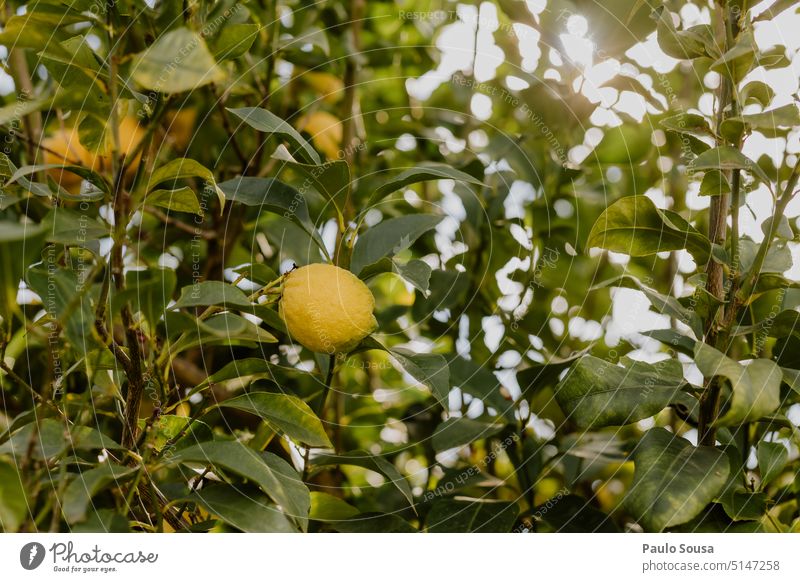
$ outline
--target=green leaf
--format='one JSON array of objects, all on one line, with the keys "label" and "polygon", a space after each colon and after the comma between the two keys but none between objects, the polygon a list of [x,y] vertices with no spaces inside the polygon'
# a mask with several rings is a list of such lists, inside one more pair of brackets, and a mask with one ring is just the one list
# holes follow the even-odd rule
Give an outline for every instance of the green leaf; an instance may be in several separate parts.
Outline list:
[{"label": "green leaf", "polygon": [[[22,185],[30,190],[33,183],[23,180],[27,176],[49,170],[60,170],[69,172],[77,175],[89,182],[106,194],[111,194],[111,186],[103,176],[93,171],[82,166],[71,165],[67,164],[40,164],[36,165],[28,165],[15,170],[5,183],[6,186],[18,182]],[[39,191],[34,193],[41,195]]]},{"label": "green leaf", "polygon": [[548,361],[541,363],[533,362],[530,367],[519,371],[517,377],[523,396],[529,399],[540,389],[556,384],[562,372],[584,356],[588,352],[588,348],[579,352],[573,354],[565,358],[552,357]]},{"label": "green leaf", "polygon": [[393,192],[404,188],[409,185],[431,180],[450,179],[479,186],[484,185],[481,181],[466,173],[445,164],[428,162],[404,171],[394,178],[386,182],[375,190],[368,200],[364,207],[367,210],[371,208],[378,202]]},{"label": "green leaf", "polygon": [[351,181],[350,170],[347,162],[340,160],[327,161],[320,165],[306,164],[297,162],[284,148],[279,148],[273,158],[281,161],[281,168],[291,168],[306,177],[302,187],[306,190],[310,186],[314,188],[333,205],[337,212],[341,217],[350,191]]},{"label": "green leaf", "polygon": [[[213,438],[213,434],[209,425],[199,420],[193,420],[189,417],[166,414],[162,414],[156,421],[151,423],[152,445],[160,453],[169,442],[168,452],[173,446],[177,449]],[[139,419],[139,427],[143,430],[147,427],[149,419]]]},{"label": "green leaf", "polygon": [[[175,331],[174,327],[178,327],[179,333],[185,334],[179,341],[172,344],[171,349],[176,353],[198,346],[225,345],[231,346],[236,345],[261,343],[273,343],[278,340],[271,334],[240,315],[228,312],[222,313],[203,321],[182,312],[170,311],[166,313],[165,323],[168,330]],[[172,327],[177,320],[182,323]]]},{"label": "green leaf", "polygon": [[792,103],[774,109],[758,113],[742,115],[738,119],[749,127],[755,129],[759,130],[771,137],[773,137],[779,134],[779,129],[787,130],[800,125],[800,113],[796,104]]},{"label": "green leaf", "polygon": [[284,433],[291,438],[312,447],[332,447],[320,421],[307,404],[295,396],[263,392],[252,392],[223,401],[218,406],[225,408],[232,408],[252,413],[269,423],[276,429]]},{"label": "green leaf", "polygon": [[23,224],[16,222],[0,221],[0,294],[0,315],[5,320],[9,320],[12,314],[20,310],[17,300],[19,285],[29,267],[40,255],[47,232],[47,224]]},{"label": "green leaf", "polygon": [[365,451],[356,450],[338,455],[323,454],[312,457],[311,463],[315,466],[348,465],[361,467],[381,474],[395,487],[401,492],[409,504],[413,506],[413,495],[409,484],[392,463],[380,456],[371,454]]},{"label": "green leaf", "polygon": [[[195,177],[200,178],[207,182],[213,189],[216,193],[222,207],[225,201],[225,194],[217,184],[213,174],[210,170],[195,160],[187,158],[176,158],[153,171],[148,180],[145,191],[149,192],[158,185],[167,181],[170,186],[175,186],[178,180]],[[202,206],[200,210],[205,210]]]},{"label": "green leaf", "polygon": [[192,213],[200,216],[204,213],[194,191],[188,187],[183,187],[172,190],[166,189],[157,189],[151,192],[146,196],[145,203],[151,205],[167,209],[171,211]]},{"label": "green leaf", "polygon": [[588,160],[592,160],[599,164],[607,164],[622,165],[628,167],[638,164],[648,157],[653,149],[651,140],[652,130],[629,124],[625,124],[610,128],[605,128],[602,140],[596,147]]},{"label": "green leaf", "polygon": [[58,244],[85,246],[90,241],[95,241],[101,238],[109,237],[111,233],[111,227],[82,212],[66,208],[58,207],[51,210],[42,222],[48,227],[47,241]]},{"label": "green leaf", "polygon": [[793,390],[799,394],[800,394],[800,371],[783,367],[781,368],[783,381]]},{"label": "green leaf", "polygon": [[73,478],[65,490],[61,503],[62,511],[67,522],[73,524],[86,519],[89,504],[94,496],[111,484],[118,484],[136,473],[138,468],[118,465],[111,463],[103,463],[97,467],[80,473]]},{"label": "green leaf", "polygon": [[715,448],[702,446],[694,447],[686,440],[672,434],[664,428],[657,427],[647,431],[635,449],[633,456],[635,469],[633,483],[626,497],[625,504],[629,512],[647,531],[656,532],[690,521],[702,512],[726,484],[730,470],[728,459],[724,452]]},{"label": "green leaf", "polygon": [[433,533],[507,533],[511,531],[516,520],[519,510],[516,503],[508,501],[473,499],[466,498],[440,499],[433,503],[426,519],[427,531]]},{"label": "green leaf", "polygon": [[725,175],[721,172],[717,170],[710,170],[705,172],[704,176],[701,183],[699,194],[701,196],[718,196],[730,193],[730,185]]},{"label": "green leaf", "polygon": [[432,442],[434,450],[439,452],[469,444],[478,439],[484,439],[498,433],[502,428],[502,424],[492,424],[478,421],[463,417],[447,419],[437,427],[432,436]]},{"label": "green leaf", "polygon": [[661,126],[671,131],[682,134],[687,134],[702,137],[713,137],[714,134],[705,118],[699,114],[685,113],[684,112],[665,118],[660,121]]},{"label": "green leaf", "polygon": [[727,357],[723,353],[699,341],[695,350],[695,363],[706,378],[718,376],[726,378],[730,384],[732,391],[729,409],[717,420],[717,424],[723,426],[737,425],[747,421],[754,421],[775,411],[780,404],[781,369],[776,363],[766,359],[755,359],[744,365]]},{"label": "green leaf", "polygon": [[126,282],[126,289],[121,293],[114,294],[111,301],[118,305],[123,301],[127,301],[134,313],[141,312],[150,325],[151,335],[155,334],[157,324],[161,319],[174,291],[177,284],[177,276],[175,272],[169,269],[151,269],[144,271],[128,271],[125,276]]},{"label": "green leaf", "polygon": [[65,33],[53,27],[51,22],[40,19],[34,14],[27,13],[23,15],[13,15],[5,21],[3,30],[0,34],[0,44],[17,49],[27,48],[48,53],[69,57],[70,53],[59,42],[66,39]]},{"label": "green leaf", "polygon": [[88,534],[107,533],[130,533],[128,518],[110,509],[95,509],[89,513],[86,520],[78,524],[74,524],[70,529],[70,533],[84,533]]},{"label": "green leaf", "polygon": [[788,9],[792,9],[792,14],[796,14],[800,7],[795,0],[777,0],[767,8],[758,14],[754,19],[754,21],[772,20]]},{"label": "green leaf", "polygon": [[316,491],[311,491],[311,507],[309,515],[310,519],[318,521],[333,523],[349,520],[359,513],[358,509],[341,499],[327,493]]},{"label": "green leaf", "polygon": [[768,85],[761,81],[751,81],[744,86],[740,92],[740,99],[743,105],[747,105],[754,101],[760,104],[764,108],[768,106],[774,97],[775,94],[773,89]]},{"label": "green leaf", "polygon": [[238,267],[233,268],[233,271],[260,285],[266,285],[278,279],[278,274],[268,266],[262,263],[249,263]]},{"label": "green leaf", "polygon": [[738,150],[729,146],[721,146],[705,152],[696,157],[690,165],[690,169],[694,171],[713,170],[729,170],[738,169],[748,171],[768,185],[770,182],[768,177],[762,169],[754,162],[748,158]]},{"label": "green leaf", "polygon": [[228,23],[222,29],[218,36],[210,42],[210,48],[213,55],[218,61],[227,60],[232,60],[240,57],[246,53],[250,48],[258,35],[260,29],[259,25],[246,23]]},{"label": "green leaf", "polygon": [[620,531],[608,515],[594,508],[589,500],[575,495],[564,495],[560,493],[547,503],[540,505],[534,512],[534,517],[540,517],[558,533],[620,533]]},{"label": "green leaf", "polygon": [[701,264],[707,261],[712,250],[710,240],[677,214],[658,209],[647,196],[632,196],[620,199],[608,207],[599,217],[592,228],[587,241],[587,248],[598,247],[632,256],[645,256],[667,251],[687,249],[694,255],[696,261]]},{"label": "green leaf", "polygon": [[40,426],[37,432],[35,423],[26,425],[14,433],[11,438],[0,446],[0,453],[8,453],[17,458],[25,458],[29,447],[33,442],[32,457],[38,459],[49,459],[59,455],[65,451],[69,452],[101,449],[118,450],[123,448],[111,439],[93,428],[86,426],[70,426],[68,430],[62,421],[48,418],[40,421]]},{"label": "green leaf", "polygon": [[252,379],[267,378],[275,379],[273,365],[268,361],[262,358],[247,358],[240,360],[236,359],[228,363],[201,383],[196,386],[193,390],[193,393],[209,385],[244,377],[252,377]]},{"label": "green leaf", "polygon": [[39,97],[34,99],[20,99],[13,102],[0,108],[0,125],[5,125],[14,123],[18,123],[19,119],[27,116],[35,112],[40,111],[50,106],[52,102],[52,98]]},{"label": "green leaf", "polygon": [[674,58],[683,60],[709,56],[709,49],[713,50],[714,44],[714,34],[709,25],[696,26],[682,31],[675,30],[670,11],[662,5],[654,11],[653,16],[657,21],[657,39],[659,46],[663,52]]},{"label": "green leaf", "polygon": [[4,456],[0,456],[0,530],[6,533],[12,533],[17,532],[28,516],[28,502],[24,487],[16,465],[12,460]]},{"label": "green leaf", "polygon": [[184,500],[196,502],[226,523],[246,533],[295,533],[299,531],[280,510],[270,503],[267,497],[256,491],[225,485],[212,485],[192,494]]},{"label": "green leaf", "polygon": [[184,27],[180,27],[169,31],[157,38],[146,50],[134,57],[130,71],[132,79],[141,87],[148,90],[169,94],[179,93],[192,90],[207,84],[222,82],[226,77],[225,72],[219,67],[201,35]]},{"label": "green leaf", "polygon": [[655,415],[666,407],[675,397],[684,382],[680,363],[675,360],[664,360],[655,364],[628,360],[626,368],[589,355],[580,358],[556,388],[556,398],[561,409],[581,428],[596,428],[625,425]]},{"label": "green leaf", "polygon": [[213,441],[198,444],[181,449],[169,458],[169,463],[199,463],[229,470],[255,483],[284,510],[288,516],[302,525],[307,521],[310,504],[310,493],[298,474],[286,461],[271,453],[260,453],[237,441]]},{"label": "green leaf", "polygon": [[360,513],[347,520],[336,522],[329,526],[339,532],[344,533],[362,534],[367,533],[416,533],[417,531],[412,525],[400,517],[394,514],[368,513]]},{"label": "green leaf", "polygon": [[414,353],[403,348],[397,348],[388,350],[402,368],[416,380],[427,387],[434,396],[447,411],[448,408],[448,399],[450,388],[450,375],[447,360],[440,354]]},{"label": "green leaf", "polygon": [[487,364],[483,364],[474,360],[468,360],[460,356],[451,354],[447,357],[450,376],[450,385],[459,387],[463,392],[481,400],[485,406],[493,408],[496,412],[511,421],[515,420],[516,407],[510,397],[504,397],[499,380],[492,372],[491,368]]},{"label": "green leaf", "polygon": [[290,220],[302,228],[323,250],[325,247],[316,228],[310,217],[305,197],[295,188],[272,178],[238,177],[219,184],[220,189],[224,192],[227,200],[240,203],[248,206],[256,206],[268,211],[282,216]]},{"label": "green leaf", "polygon": [[306,163],[321,166],[322,161],[317,152],[292,126],[266,109],[253,107],[246,107],[235,109],[227,109],[256,130],[272,134],[277,134],[289,140],[297,150],[296,154]]},{"label": "green leaf", "polygon": [[245,293],[235,286],[219,281],[203,281],[182,288],[180,297],[172,309],[186,308],[202,306],[221,306],[225,308],[238,308],[249,309],[251,303]]},{"label": "green leaf", "polygon": [[415,241],[442,221],[444,217],[426,214],[414,214],[388,219],[368,229],[364,234],[359,236],[354,247],[350,267],[353,273],[358,275],[364,268],[377,262],[384,257],[391,256],[410,247]]},{"label": "green leaf", "polygon": [[762,489],[774,479],[780,475],[788,461],[788,452],[785,446],[780,443],[762,441],[758,443],[757,452],[757,457],[759,470],[761,474],[761,485]]},{"label": "green leaf", "polygon": [[97,339],[94,327],[95,321],[95,314],[88,285],[81,280],[78,273],[52,265],[41,264],[27,270],[26,277],[26,284],[43,299],[43,304],[49,315],[60,324],[66,337],[74,349],[83,354],[100,348],[101,344]]},{"label": "green leaf", "polygon": [[749,30],[742,33],[739,37],[735,45],[711,64],[711,70],[715,71],[730,78],[734,84],[738,84],[747,74],[751,69],[755,61],[757,48],[752,34]]}]

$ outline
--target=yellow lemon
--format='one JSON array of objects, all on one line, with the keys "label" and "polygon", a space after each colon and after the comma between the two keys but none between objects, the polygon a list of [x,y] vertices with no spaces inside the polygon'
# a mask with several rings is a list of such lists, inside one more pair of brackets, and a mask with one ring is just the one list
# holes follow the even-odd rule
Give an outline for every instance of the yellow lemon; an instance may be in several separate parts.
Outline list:
[{"label": "yellow lemon", "polygon": [[311,136],[314,146],[320,151],[329,159],[335,159],[339,157],[343,135],[343,128],[338,118],[330,113],[323,111],[318,111],[302,117],[299,123],[299,128],[305,131]]},{"label": "yellow lemon", "polygon": [[167,127],[166,138],[169,143],[179,150],[185,149],[191,142],[194,136],[194,132],[197,118],[197,110],[193,108],[185,108],[175,111],[171,111],[166,114],[166,123]]},{"label": "yellow lemon", "polygon": [[343,81],[339,78],[329,73],[312,71],[300,73],[302,80],[306,82],[308,86],[315,90],[319,94],[326,103],[336,103],[342,98],[343,92]]},{"label": "yellow lemon", "polygon": [[291,337],[305,347],[315,352],[332,354],[348,352],[357,346],[359,342],[377,328],[377,322],[373,314],[375,300],[369,288],[351,272],[329,264],[313,264],[291,271],[285,279],[280,304],[280,313]]},{"label": "yellow lemon", "polygon": [[[78,165],[94,171],[102,173],[110,170],[111,164],[110,147],[102,152],[92,152],[86,149],[79,141],[78,129],[75,127],[70,129],[58,129],[42,141],[42,145],[46,148],[44,152],[45,164],[72,165]],[[136,148],[143,137],[145,133],[134,117],[126,117],[120,121],[119,128],[120,147],[121,153],[126,154]],[[58,169],[50,169],[49,173],[57,183],[69,191],[76,191],[80,186],[82,178],[76,174]],[[128,173],[134,171],[138,166],[140,156],[136,157],[127,168]]]}]

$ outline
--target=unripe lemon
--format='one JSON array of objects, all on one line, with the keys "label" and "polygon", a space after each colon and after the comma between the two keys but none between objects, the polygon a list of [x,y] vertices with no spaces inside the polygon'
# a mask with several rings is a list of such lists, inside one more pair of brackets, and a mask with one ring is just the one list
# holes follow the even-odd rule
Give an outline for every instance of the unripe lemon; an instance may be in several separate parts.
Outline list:
[{"label": "unripe lemon", "polygon": [[283,284],[283,290],[280,302],[280,313],[291,337],[305,347],[315,352],[332,354],[348,352],[357,346],[359,342],[377,328],[377,322],[373,314],[375,300],[369,288],[351,272],[330,264],[313,264],[296,269],[288,274]]}]

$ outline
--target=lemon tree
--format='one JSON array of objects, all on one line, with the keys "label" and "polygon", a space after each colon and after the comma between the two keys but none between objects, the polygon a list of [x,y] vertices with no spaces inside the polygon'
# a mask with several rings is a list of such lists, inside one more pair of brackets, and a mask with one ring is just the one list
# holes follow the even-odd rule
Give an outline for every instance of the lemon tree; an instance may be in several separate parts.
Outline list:
[{"label": "lemon tree", "polygon": [[6,1],[0,28],[0,531],[482,532],[798,531],[799,405],[797,162],[796,44],[771,33],[793,25],[798,3],[589,1],[404,2],[194,1]]}]

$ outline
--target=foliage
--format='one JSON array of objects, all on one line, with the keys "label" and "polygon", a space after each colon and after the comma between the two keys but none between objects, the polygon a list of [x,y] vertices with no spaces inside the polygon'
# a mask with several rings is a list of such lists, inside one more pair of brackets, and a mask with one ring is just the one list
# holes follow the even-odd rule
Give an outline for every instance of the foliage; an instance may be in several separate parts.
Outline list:
[{"label": "foliage", "polygon": [[[785,70],[792,57],[782,45],[763,48],[754,41],[757,28],[798,5],[787,1],[758,11],[745,2],[709,3],[614,1],[528,3],[508,0],[471,6],[443,2],[151,1],[9,2],[0,34],[15,87],[0,109],[5,149],[0,156],[0,531],[481,531],[798,531],[799,284],[792,270],[799,229],[786,213],[797,187],[798,109],[764,82],[764,73]],[[367,284],[375,297],[378,329],[347,354],[313,353],[292,341],[278,311],[284,275],[294,267],[324,262],[348,269]],[[596,61],[617,68],[599,83],[591,64],[574,57],[561,31],[583,40],[590,22]],[[472,57],[454,66],[439,49],[468,30]],[[744,229],[744,215],[756,197],[772,211],[756,233]],[[782,157],[748,157],[750,143],[777,137]],[[660,57],[642,65],[630,50],[647,40]],[[503,53],[488,74],[475,41]]]}]

